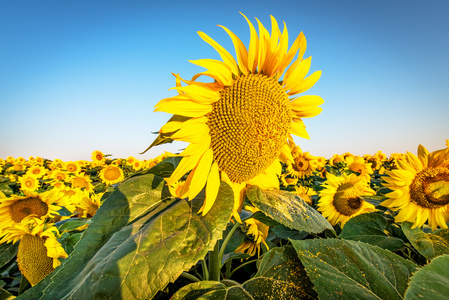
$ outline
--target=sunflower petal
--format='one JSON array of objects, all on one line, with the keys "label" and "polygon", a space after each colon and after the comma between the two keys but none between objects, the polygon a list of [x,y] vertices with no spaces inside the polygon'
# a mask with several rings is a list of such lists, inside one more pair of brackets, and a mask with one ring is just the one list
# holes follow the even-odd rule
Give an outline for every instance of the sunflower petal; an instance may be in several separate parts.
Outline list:
[{"label": "sunflower petal", "polygon": [[198,194],[204,187],[206,183],[212,165],[213,159],[213,151],[209,148],[203,155],[200,160],[198,164],[193,171],[194,173],[191,184],[190,183],[189,191],[188,195],[189,199],[194,199]]},{"label": "sunflower petal", "polygon": [[306,128],[303,122],[301,121],[291,122],[291,127],[290,132],[293,134],[303,138],[310,139],[310,138],[306,130]]},{"label": "sunflower petal", "polygon": [[206,190],[206,195],[204,204],[202,210],[202,214],[203,216],[207,214],[207,213],[212,207],[217,197],[220,186],[220,179],[218,165],[215,161],[212,165],[207,181]]}]

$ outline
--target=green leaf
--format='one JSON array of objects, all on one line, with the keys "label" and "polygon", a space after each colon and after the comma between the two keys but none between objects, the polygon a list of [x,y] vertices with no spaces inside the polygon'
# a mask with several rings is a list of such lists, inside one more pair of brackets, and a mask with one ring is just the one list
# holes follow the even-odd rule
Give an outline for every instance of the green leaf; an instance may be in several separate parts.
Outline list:
[{"label": "green leaf", "polygon": [[247,190],[247,196],[251,203],[266,215],[278,222],[290,228],[311,233],[319,233],[327,229],[333,230],[333,228],[325,218],[317,211],[308,205],[305,201],[295,194],[281,190],[264,190],[256,186],[250,186]]},{"label": "green leaf", "polygon": [[196,282],[185,286],[180,289],[174,294],[170,300],[190,300],[203,299],[226,300],[254,300],[243,288],[241,285],[237,284],[233,286],[228,287],[224,284],[216,281],[202,281],[200,282]]},{"label": "green leaf", "polygon": [[86,223],[90,223],[90,220],[85,218],[72,218],[70,219],[64,220],[59,222],[55,224],[57,227],[59,232],[62,233],[66,231],[71,231],[76,229],[86,224]]},{"label": "green leaf", "polygon": [[156,175],[160,177],[167,178],[171,176],[171,175],[178,165],[182,158],[183,157],[168,157],[159,163],[152,167],[152,168],[145,172],[145,174],[152,174]]},{"label": "green leaf", "polygon": [[411,273],[417,270],[417,266],[411,262],[387,250],[366,243],[347,240],[331,239],[315,239],[313,240],[291,241],[296,250],[301,261],[305,267],[309,277],[313,283],[320,299],[403,299]]},{"label": "green leaf", "polygon": [[391,251],[395,251],[402,247],[404,243],[402,239],[390,236],[385,233],[387,221],[383,216],[375,213],[371,213],[367,214],[362,214],[352,218],[345,224],[339,237],[344,239],[360,241],[381,247]]},{"label": "green leaf", "polygon": [[267,252],[262,258],[258,264],[258,271],[255,277],[242,284],[243,288],[255,299],[286,299],[316,299],[317,295],[313,289],[313,285],[308,277],[304,268],[296,253],[295,249],[291,246],[273,248]]},{"label": "green leaf", "polygon": [[[153,147],[155,146],[173,142],[174,141],[170,138],[174,133],[175,132],[171,132],[169,133],[160,133],[157,137],[147,149],[139,154],[143,154]],[[167,122],[167,123],[173,121],[183,122],[191,118],[179,115],[173,115]]]},{"label": "green leaf", "polygon": [[432,260],[429,264],[417,271],[412,277],[405,295],[406,300],[422,299],[443,300],[448,299],[449,291],[449,255],[442,255]]},{"label": "green leaf", "polygon": [[262,212],[261,211],[257,211],[248,217],[248,218],[252,218],[257,220],[263,223],[268,226],[275,226],[280,224],[271,218],[267,216]]},{"label": "green leaf", "polygon": [[308,236],[310,234],[308,233],[303,231],[299,231],[294,229],[291,229],[283,225],[278,225],[274,227],[273,226],[272,230],[277,236],[284,239],[301,240]]},{"label": "green leaf", "polygon": [[0,267],[4,266],[6,264],[12,260],[17,254],[18,248],[19,243],[18,242],[13,244],[9,243],[6,243],[0,244]]},{"label": "green leaf", "polygon": [[420,228],[411,228],[413,224],[409,222],[402,222],[401,226],[404,233],[407,238],[416,250],[427,259],[430,260],[440,255],[449,254],[449,229],[444,229],[436,231],[433,233],[427,233],[423,232]]},{"label": "green leaf", "polygon": [[61,270],[53,276],[52,283],[44,291],[42,299],[88,299],[99,298],[150,299],[170,282],[174,282],[183,272],[188,270],[211,250],[222,234],[231,216],[233,205],[233,191],[227,184],[222,183],[215,204],[205,217],[197,213],[204,201],[200,197],[189,201],[167,197],[165,182],[159,177],[152,175],[135,177],[119,186],[117,191],[108,198],[93,217],[92,222],[76,246],[70,258],[65,261]]}]

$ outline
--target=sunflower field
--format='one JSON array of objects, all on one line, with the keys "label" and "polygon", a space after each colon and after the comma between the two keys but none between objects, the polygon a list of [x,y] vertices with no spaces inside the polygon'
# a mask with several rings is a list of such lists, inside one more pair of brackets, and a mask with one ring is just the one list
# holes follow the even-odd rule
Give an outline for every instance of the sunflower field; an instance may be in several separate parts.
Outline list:
[{"label": "sunflower field", "polygon": [[[154,110],[174,115],[161,129],[149,148],[177,141],[189,143],[187,147],[177,154],[165,152],[154,159],[140,160],[133,157],[113,159],[99,150],[93,151],[90,161],[49,160],[38,157],[9,157],[0,159],[0,295],[2,299],[252,299],[447,299],[449,286],[449,139],[442,149],[430,152],[422,145],[410,152],[385,155],[381,150],[359,157],[348,152],[327,157],[314,156],[296,144],[292,137],[309,138],[302,119],[317,116],[324,101],[320,96],[302,95],[320,79],[320,70],[307,76],[312,58],[303,58],[307,42],[301,31],[289,48],[289,36],[285,23],[282,32],[273,16],[270,33],[257,19],[258,33],[250,20],[244,16],[250,30],[249,48],[234,34],[222,26],[232,40],[236,53],[235,57],[205,33],[199,32],[200,37],[217,51],[222,60],[203,59],[190,62],[207,69],[187,80],[174,73],[177,95],[158,102]],[[199,77],[213,79],[206,82],[197,81]]]}]

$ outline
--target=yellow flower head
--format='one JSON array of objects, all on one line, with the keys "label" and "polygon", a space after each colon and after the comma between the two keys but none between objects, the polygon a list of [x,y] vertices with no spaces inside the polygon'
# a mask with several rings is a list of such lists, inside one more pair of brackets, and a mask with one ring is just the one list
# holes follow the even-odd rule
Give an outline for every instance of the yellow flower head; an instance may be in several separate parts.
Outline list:
[{"label": "yellow flower head", "polygon": [[80,174],[73,176],[70,177],[72,188],[77,188],[84,189],[90,192],[93,191],[93,187],[92,182],[89,176],[85,174],[81,173]]},{"label": "yellow flower head", "polygon": [[105,193],[100,193],[96,194],[90,194],[92,195],[86,194],[86,196],[79,199],[81,200],[79,203],[76,210],[79,212],[78,216],[85,218],[89,218],[93,217],[96,213],[96,212],[101,205],[101,199],[104,194]]},{"label": "yellow flower head", "polygon": [[303,199],[308,205],[312,205],[312,201],[311,197],[312,195],[316,195],[316,192],[311,188],[304,186],[295,186],[295,191],[292,193],[294,193]]},{"label": "yellow flower head", "polygon": [[374,173],[371,167],[371,163],[367,163],[362,157],[355,157],[353,161],[349,164],[348,169],[354,172],[360,173],[360,177],[361,176],[365,177],[368,181],[370,179],[370,175]]},{"label": "yellow flower head", "polygon": [[91,157],[93,165],[99,165],[103,164],[106,159],[103,153],[104,152],[98,151],[100,150],[95,150],[94,152],[93,150]]},{"label": "yellow flower head", "polygon": [[0,241],[0,243],[7,242],[16,242],[20,240],[17,257],[18,266],[21,272],[33,286],[39,282],[60,265],[59,258],[67,258],[68,255],[57,240],[58,232],[57,228],[49,224],[45,224],[42,219],[26,216],[20,223],[16,223],[6,229],[7,234]]},{"label": "yellow flower head", "polygon": [[24,191],[25,196],[14,196],[8,197],[0,195],[0,236],[3,230],[3,229],[14,224],[20,223],[25,217],[31,216],[43,219],[52,218],[58,215],[58,211],[62,208],[58,204],[58,199],[54,197],[54,193],[50,191],[39,193]]},{"label": "yellow flower head", "polygon": [[32,166],[27,170],[26,175],[37,178],[40,178],[46,175],[47,171],[45,168],[39,165],[36,164]]},{"label": "yellow flower head", "polygon": [[79,174],[82,170],[82,165],[77,161],[70,161],[65,163],[65,169],[67,173]]},{"label": "yellow flower head", "polygon": [[437,227],[448,228],[447,223],[449,220],[448,208],[449,210],[449,151],[443,151],[439,150],[429,153],[425,147],[419,144],[418,151],[418,157],[408,151],[405,160],[397,160],[398,169],[384,172],[389,176],[385,178],[386,184],[383,185],[393,191],[385,195],[390,198],[380,204],[394,211],[399,211],[395,218],[396,222],[410,221],[414,223],[413,228],[420,227],[427,221],[434,231]]},{"label": "yellow flower head", "polygon": [[[239,220],[237,211],[241,205],[241,191],[249,184],[258,185],[263,188],[279,187],[278,176],[282,171],[280,160],[284,161],[293,160],[287,143],[288,139],[293,140],[292,134],[309,139],[302,118],[317,116],[322,110],[319,106],[325,101],[319,96],[296,96],[312,87],[319,79],[321,70],[306,77],[310,68],[311,58],[302,59],[307,45],[304,35],[300,33],[289,49],[288,44],[288,33],[285,24],[282,33],[275,18],[271,17],[272,26],[271,35],[258,20],[259,36],[251,22],[244,16],[250,28],[250,41],[248,49],[238,37],[227,28],[220,26],[229,34],[236,51],[236,59],[224,48],[203,32],[199,32],[200,37],[218,51],[222,60],[203,59],[190,62],[207,69],[197,74],[190,80],[186,80],[176,75],[176,89],[179,95],[161,100],[156,106],[155,111],[161,111],[177,115],[160,129],[159,133],[172,139],[190,143],[180,155],[184,157],[168,181],[169,185],[176,182],[189,172],[187,180],[188,198],[192,199],[205,187],[206,199],[200,211],[205,214],[210,210],[216,198],[221,180],[227,182],[234,190],[234,217]],[[208,76],[214,80],[208,83],[196,81],[201,76]]]},{"label": "yellow flower head", "polygon": [[[248,239],[242,243],[235,251],[237,253],[247,253],[253,257],[256,253],[260,256],[260,244],[263,243],[267,248],[269,248],[265,240],[267,238],[269,230],[269,226],[268,226],[261,222],[252,218],[248,218],[245,222],[247,229],[246,235]],[[256,207],[245,206],[245,210],[247,210],[253,213],[259,211]]]},{"label": "yellow flower head", "polygon": [[26,175],[24,176],[23,176],[18,179],[21,185],[21,190],[24,191],[35,191],[39,186],[39,180],[35,177],[27,175]]},{"label": "yellow flower head", "polygon": [[105,165],[101,170],[99,176],[103,183],[107,184],[105,185],[110,185],[122,182],[124,179],[124,174],[122,170],[119,166],[113,165]]},{"label": "yellow flower head", "polygon": [[329,161],[329,164],[333,166],[335,166],[339,163],[343,163],[345,161],[343,155],[336,154],[335,153]]},{"label": "yellow flower head", "polygon": [[355,174],[345,175],[341,177],[328,173],[327,176],[327,180],[324,185],[325,188],[318,193],[320,197],[317,210],[321,212],[324,217],[327,218],[331,225],[341,224],[341,228],[351,218],[358,215],[375,211],[375,206],[361,199],[361,196],[375,195],[375,191],[370,188],[368,183],[364,177],[356,176]]},{"label": "yellow flower head", "polygon": [[317,161],[316,157],[312,155],[308,152],[302,152],[299,146],[295,146],[292,151],[293,162],[287,162],[287,174],[291,175],[297,178],[301,178],[302,179],[313,174],[317,167]]}]

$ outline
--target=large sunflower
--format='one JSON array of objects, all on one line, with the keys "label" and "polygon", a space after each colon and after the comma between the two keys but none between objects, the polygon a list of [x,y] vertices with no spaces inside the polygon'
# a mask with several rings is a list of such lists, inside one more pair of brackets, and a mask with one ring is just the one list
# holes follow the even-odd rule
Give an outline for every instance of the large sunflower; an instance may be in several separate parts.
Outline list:
[{"label": "large sunflower", "polygon": [[387,171],[385,180],[387,183],[383,185],[393,191],[385,195],[390,198],[380,204],[395,211],[400,210],[394,220],[398,222],[408,221],[414,223],[413,227],[421,227],[427,220],[433,231],[438,227],[448,228],[447,223],[449,220],[449,148],[439,150],[429,153],[425,147],[419,144],[418,151],[418,157],[408,151],[405,160],[399,159],[397,162],[398,169]]},{"label": "large sunflower", "polygon": [[18,265],[21,272],[33,286],[35,285],[53,271],[60,263],[59,258],[68,258],[67,254],[57,239],[59,233],[56,227],[51,224],[45,224],[43,220],[28,216],[19,223],[14,224],[6,229],[7,234],[0,240],[0,243],[14,243],[20,240],[17,256]]},{"label": "large sunflower", "polygon": [[[160,129],[160,137],[191,143],[181,154],[182,160],[168,181],[171,185],[190,172],[184,187],[189,200],[193,198],[205,187],[206,200],[200,211],[205,214],[210,210],[216,198],[221,180],[230,184],[235,193],[234,216],[240,221],[237,212],[240,208],[242,191],[247,184],[257,185],[263,188],[279,187],[277,175],[281,173],[280,160],[287,162],[293,160],[287,143],[288,139],[293,140],[291,134],[309,139],[302,118],[317,116],[322,110],[319,106],[325,101],[319,96],[295,96],[311,88],[321,76],[321,70],[305,77],[310,68],[311,58],[302,59],[307,45],[302,31],[288,49],[288,33],[285,24],[282,33],[274,17],[271,17],[272,26],[271,35],[258,19],[259,36],[252,23],[244,16],[250,28],[250,41],[248,49],[236,35],[221,25],[231,38],[236,51],[236,59],[224,48],[203,32],[199,32],[200,37],[218,52],[223,61],[208,59],[195,60],[191,62],[208,70],[194,75],[191,81],[182,79],[176,74],[176,89],[179,95],[161,100],[155,107],[155,111],[162,111],[176,115]],[[215,82],[203,83],[195,80],[202,75],[210,77]],[[182,87],[181,81],[188,85]]]},{"label": "large sunflower", "polygon": [[53,192],[51,191],[39,193],[24,191],[25,196],[18,196],[14,195],[10,197],[0,197],[0,236],[5,228],[11,226],[14,224],[18,224],[26,217],[31,216],[43,219],[48,218],[52,218],[58,215],[58,211],[62,208],[58,204]]},{"label": "large sunflower", "polygon": [[361,196],[376,195],[375,191],[370,188],[368,182],[365,177],[354,174],[346,175],[339,177],[327,172],[327,180],[324,185],[325,188],[319,192],[320,197],[317,210],[321,212],[324,217],[327,218],[331,225],[341,224],[341,228],[351,218],[364,213],[375,212],[375,206],[361,199]]}]

